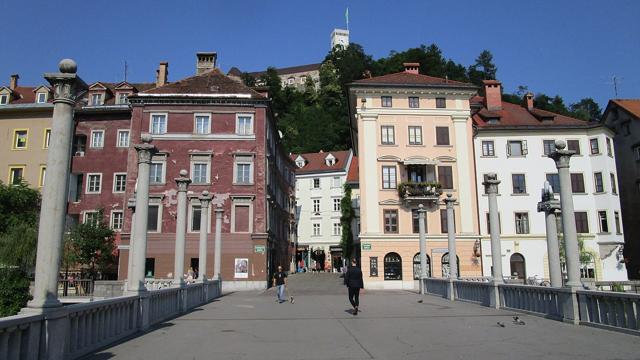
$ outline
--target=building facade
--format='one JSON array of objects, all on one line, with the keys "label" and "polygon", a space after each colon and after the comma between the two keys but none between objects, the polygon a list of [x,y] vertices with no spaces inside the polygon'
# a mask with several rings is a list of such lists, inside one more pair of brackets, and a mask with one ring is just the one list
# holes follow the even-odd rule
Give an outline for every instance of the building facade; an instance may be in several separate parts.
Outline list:
[{"label": "building facade", "polygon": [[[213,64],[203,71],[198,61],[198,75],[129,96],[132,109],[130,136],[133,145],[139,141],[141,134],[150,133],[157,151],[152,159],[151,169],[147,259],[147,275],[156,278],[173,277],[177,187],[174,180],[182,169],[187,169],[190,179],[185,261],[186,267],[198,269],[198,246],[200,219],[199,195],[205,190],[213,195],[212,209],[220,205],[223,210],[221,272],[226,290],[266,288],[275,266],[289,264],[289,247],[291,200],[293,193],[293,165],[281,150],[267,98],[222,74]],[[134,148],[130,146],[127,161],[127,181],[125,199],[133,198],[137,174],[137,156]],[[208,256],[213,259],[214,212],[210,210]],[[130,234],[131,215],[125,218],[124,230]],[[120,278],[127,277],[123,262],[126,257],[121,257]],[[211,276],[214,262],[210,261],[205,273]]]},{"label": "building facade", "polygon": [[367,288],[417,288],[417,279],[420,273],[417,209],[420,203],[426,207],[427,250],[430,275],[438,277],[448,274],[447,226],[446,210],[440,196],[442,192],[451,193],[457,200],[455,204],[455,226],[460,276],[477,276],[481,274],[480,259],[476,244],[479,238],[473,157],[473,134],[469,100],[477,91],[473,85],[419,74],[419,63],[407,63],[403,72],[355,81],[349,88],[349,99],[352,139],[358,155],[361,223],[360,228],[361,262]]},{"label": "building facade", "polygon": [[341,216],[341,201],[344,194],[343,186],[347,180],[347,176],[354,154],[350,151],[345,151],[310,153],[289,155],[296,165],[296,203],[299,214],[299,220],[297,225],[298,259],[303,261],[308,269],[338,272],[343,265],[343,252],[341,247],[342,227],[340,220]]},{"label": "building facade", "polygon": [[622,222],[624,230],[624,260],[627,268],[629,279],[640,280],[640,227],[637,222],[640,217],[640,99],[617,99],[609,101],[602,120],[607,127],[615,131],[614,142],[616,166],[620,175],[619,184],[620,203],[622,211]]},{"label": "building facade", "polygon": [[[491,276],[491,252],[489,228],[488,199],[482,184],[487,173],[496,173],[500,181],[498,199],[503,275],[525,282],[529,278],[549,279],[546,234],[545,214],[537,212],[537,207],[545,181],[549,182],[556,193],[560,190],[558,174],[553,160],[546,156],[555,150],[554,140],[566,140],[569,149],[578,152],[571,159],[570,166],[576,222],[581,246],[581,273],[585,282],[627,280],[626,271],[621,261],[621,246],[623,242],[620,202],[617,185],[618,177],[615,165],[616,155],[612,146],[613,132],[599,123],[580,120],[538,109],[533,106],[533,93],[526,94],[521,105],[501,101],[501,84],[497,80],[485,81],[485,98],[475,97],[472,102],[473,118],[477,134],[474,138],[477,192],[479,207],[480,228],[482,236],[483,272],[484,276]],[[558,225],[558,234],[562,233],[562,226]]]}]

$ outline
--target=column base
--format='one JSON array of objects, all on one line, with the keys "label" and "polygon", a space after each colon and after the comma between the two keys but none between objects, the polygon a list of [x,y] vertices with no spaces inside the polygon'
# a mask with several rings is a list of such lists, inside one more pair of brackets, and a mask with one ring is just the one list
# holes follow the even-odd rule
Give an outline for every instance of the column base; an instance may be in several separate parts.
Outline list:
[{"label": "column base", "polygon": [[186,286],[186,281],[185,283],[184,279],[180,279],[178,280],[174,280],[171,286],[173,288],[181,288]]},{"label": "column base", "polygon": [[34,299],[28,302],[26,307],[21,309],[20,313],[27,312],[30,314],[39,314],[55,310],[63,307],[62,303],[56,298],[54,299],[48,298],[43,301]]}]

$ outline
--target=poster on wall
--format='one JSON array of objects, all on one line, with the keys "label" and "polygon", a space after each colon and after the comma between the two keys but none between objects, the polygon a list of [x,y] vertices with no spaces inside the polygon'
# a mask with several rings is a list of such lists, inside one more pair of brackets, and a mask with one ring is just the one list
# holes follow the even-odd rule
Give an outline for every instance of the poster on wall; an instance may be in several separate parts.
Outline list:
[{"label": "poster on wall", "polygon": [[246,258],[235,258],[234,270],[235,276],[234,274],[234,278],[248,278],[248,259]]}]

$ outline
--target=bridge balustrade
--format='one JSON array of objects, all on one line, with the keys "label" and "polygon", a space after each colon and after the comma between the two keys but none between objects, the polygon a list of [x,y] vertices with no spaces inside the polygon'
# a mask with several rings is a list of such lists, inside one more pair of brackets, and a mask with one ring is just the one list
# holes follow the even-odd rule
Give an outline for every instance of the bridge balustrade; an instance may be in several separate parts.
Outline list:
[{"label": "bridge balustrade", "polygon": [[640,331],[640,294],[632,294],[597,291],[589,291],[577,290],[580,314],[580,321],[582,324],[593,325],[601,327],[610,327],[626,329],[634,331]]}]

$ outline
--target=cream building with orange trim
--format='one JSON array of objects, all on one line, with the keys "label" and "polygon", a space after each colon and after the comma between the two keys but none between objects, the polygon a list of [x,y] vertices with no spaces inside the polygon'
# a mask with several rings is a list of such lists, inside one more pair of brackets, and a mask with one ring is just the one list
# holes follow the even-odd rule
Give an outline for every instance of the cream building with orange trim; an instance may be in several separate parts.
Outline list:
[{"label": "cream building with orange trim", "polygon": [[[360,193],[360,225],[361,263],[366,288],[416,289],[418,285],[416,280],[419,273],[419,237],[417,229],[417,208],[419,203],[426,205],[427,251],[429,263],[428,273],[436,277],[442,276],[448,266],[446,222],[446,213],[442,198],[423,190],[440,183],[442,193],[451,193],[458,200],[455,204],[455,220],[457,251],[461,277],[481,275],[476,187],[474,172],[473,134],[469,100],[478,90],[474,85],[419,74],[419,64],[408,63],[403,72],[355,81],[349,88],[350,115],[352,138],[359,163]],[[398,186],[415,186],[401,194]]]}]

